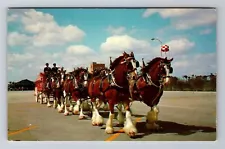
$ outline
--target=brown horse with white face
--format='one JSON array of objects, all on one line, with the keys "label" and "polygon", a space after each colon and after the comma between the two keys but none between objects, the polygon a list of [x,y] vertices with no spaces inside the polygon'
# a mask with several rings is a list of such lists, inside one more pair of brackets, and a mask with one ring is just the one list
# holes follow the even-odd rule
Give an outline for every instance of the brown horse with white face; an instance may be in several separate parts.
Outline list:
[{"label": "brown horse with white face", "polygon": [[109,77],[102,78],[104,79],[97,77],[96,79],[95,77],[90,80],[88,87],[88,92],[93,106],[92,119],[92,124],[95,125],[102,125],[103,123],[103,119],[102,117],[99,113],[96,107],[96,98],[103,101],[107,101],[109,105],[110,112],[108,121],[106,123],[106,127],[105,132],[110,134],[114,132],[113,126],[112,123],[114,116],[114,105],[120,103],[121,101],[124,105],[126,112],[126,122],[124,126],[124,129],[127,134],[131,136],[134,136],[137,132],[136,128],[131,119],[131,114],[129,104],[130,106],[130,90],[129,92],[130,86],[130,80],[136,79],[137,75],[137,66],[139,66],[139,63],[135,59],[133,52],[129,53],[128,55],[125,51],[122,56],[120,56],[114,60],[111,65],[111,73],[107,76]]},{"label": "brown horse with white face", "polygon": [[173,60],[173,58],[169,59],[165,58],[156,57],[145,66],[144,60],[143,62],[142,73],[138,78],[135,83],[132,94],[133,100],[136,100],[144,102],[147,106],[151,107],[151,109],[147,114],[147,122],[146,127],[149,129],[157,129],[161,128],[155,123],[158,119],[158,115],[159,111],[157,106],[163,93],[163,86],[169,82],[169,75],[173,72],[173,68],[171,67],[171,63]]},{"label": "brown horse with white face", "polygon": [[74,110],[73,112],[74,114],[78,114],[79,112],[79,108],[81,108],[79,119],[82,119],[86,117],[83,113],[82,107],[82,103],[81,99],[85,99],[84,100],[88,98],[87,85],[88,87],[88,73],[87,69],[83,68],[76,68],[72,74],[71,72],[71,78],[67,78],[65,82],[64,83],[63,88],[63,92],[65,100],[65,105],[66,105],[67,105],[67,99],[70,103],[70,110],[68,111],[66,106],[65,109],[64,114],[65,116],[69,114],[69,111],[72,111],[73,109],[71,102],[71,99],[78,103],[74,106]]},{"label": "brown horse with white face", "polygon": [[66,70],[61,69],[59,72],[59,77],[60,83],[59,81],[60,85],[60,96],[61,97],[57,98],[56,102],[57,100],[58,107],[57,105],[58,112],[62,112],[63,110],[64,105],[63,90],[63,85],[66,79]]},{"label": "brown horse with white face", "polygon": [[62,86],[60,82],[61,81],[59,73],[57,76],[51,77],[51,83],[50,83],[52,91],[53,97],[53,102],[54,100],[53,107],[56,108],[58,103],[59,103],[61,98],[63,94],[61,93],[63,93],[62,90]]}]

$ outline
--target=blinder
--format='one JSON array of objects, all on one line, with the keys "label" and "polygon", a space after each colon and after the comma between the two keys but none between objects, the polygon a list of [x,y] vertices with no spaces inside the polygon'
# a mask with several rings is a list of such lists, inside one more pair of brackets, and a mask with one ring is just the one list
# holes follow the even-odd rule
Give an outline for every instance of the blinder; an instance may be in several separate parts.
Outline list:
[{"label": "blinder", "polygon": [[169,72],[169,73],[173,73],[173,69],[170,65]]},{"label": "blinder", "polygon": [[136,61],[136,66],[137,68],[140,67],[139,61]]}]

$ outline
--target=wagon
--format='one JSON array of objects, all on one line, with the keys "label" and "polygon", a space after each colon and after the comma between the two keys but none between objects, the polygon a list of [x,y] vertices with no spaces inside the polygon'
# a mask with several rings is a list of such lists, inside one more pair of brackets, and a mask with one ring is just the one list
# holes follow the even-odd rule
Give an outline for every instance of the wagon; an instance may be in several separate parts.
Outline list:
[{"label": "wagon", "polygon": [[[45,95],[43,91],[46,78],[45,77],[44,73],[41,72],[37,77],[36,81],[35,82],[35,88],[34,92],[35,100],[36,102],[40,102],[40,104],[43,104],[43,100],[45,99]],[[51,92],[50,96],[50,100],[52,103],[53,99],[53,95]],[[45,102],[46,104],[46,101]]]}]

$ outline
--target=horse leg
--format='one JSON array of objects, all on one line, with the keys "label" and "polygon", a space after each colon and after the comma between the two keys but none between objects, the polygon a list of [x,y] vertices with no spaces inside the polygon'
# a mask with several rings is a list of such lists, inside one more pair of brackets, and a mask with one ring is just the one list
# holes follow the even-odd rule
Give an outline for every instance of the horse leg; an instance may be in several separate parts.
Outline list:
[{"label": "horse leg", "polygon": [[50,100],[50,96],[48,92],[47,94],[47,107],[51,107]]},{"label": "horse leg", "polygon": [[102,126],[104,122],[104,120],[102,116],[100,115],[98,110],[96,106],[96,102],[95,101],[91,101],[93,106],[92,117],[92,125],[94,126],[98,125],[96,126]]},{"label": "horse leg", "polygon": [[69,110],[71,113],[73,110],[73,108],[72,101],[70,101],[70,105]]},{"label": "horse leg", "polygon": [[110,110],[109,117],[106,123],[106,127],[105,132],[108,134],[112,134],[114,132],[113,125],[113,120],[115,115],[114,112],[114,103],[110,98],[109,100],[109,108]]},{"label": "horse leg", "polygon": [[61,105],[59,111],[62,112],[64,107],[64,102],[66,98],[67,95],[65,89],[63,92],[63,96],[59,99],[61,100]]},{"label": "horse leg", "polygon": [[57,109],[56,108],[57,106],[57,102],[56,104],[58,94],[56,90],[53,95],[53,108]]},{"label": "horse leg", "polygon": [[65,116],[69,115],[69,111],[67,109],[67,100],[68,96],[66,96],[65,99],[65,106],[64,104],[65,108],[64,113]]},{"label": "horse leg", "polygon": [[73,109],[73,113],[74,115],[78,115],[79,113],[80,103],[81,105],[80,99],[77,99],[77,98],[74,94],[73,97],[76,101],[77,100],[75,105]]},{"label": "horse leg", "polygon": [[57,108],[58,112],[62,112],[61,105],[60,107],[61,103],[61,98],[63,97],[59,96],[57,99]]},{"label": "horse leg", "polygon": [[87,117],[87,116],[83,114],[84,102],[81,101],[80,107],[80,111],[79,120],[84,119]]},{"label": "horse leg", "polygon": [[124,105],[126,112],[126,119],[123,130],[124,130],[125,133],[131,137],[135,136],[137,132],[137,130],[133,122],[132,123],[132,119],[131,114],[129,101],[125,101],[124,104]]},{"label": "horse leg", "polygon": [[40,96],[40,104],[43,104],[43,93],[41,91]]},{"label": "horse leg", "polygon": [[108,102],[104,102],[103,110],[105,111],[109,111],[109,107],[107,103]]},{"label": "horse leg", "polygon": [[47,103],[47,99],[46,95],[47,97],[46,92],[43,93],[44,95],[41,102],[43,102],[40,104]]},{"label": "horse leg", "polygon": [[158,130],[162,128],[157,124],[155,123],[158,121],[158,117],[159,111],[157,107],[155,106],[151,107],[151,110],[147,113],[146,128],[150,130]]},{"label": "horse leg", "polygon": [[124,116],[122,110],[122,103],[119,103],[117,107],[118,111],[117,119],[119,123],[119,125],[123,125],[124,123]]}]

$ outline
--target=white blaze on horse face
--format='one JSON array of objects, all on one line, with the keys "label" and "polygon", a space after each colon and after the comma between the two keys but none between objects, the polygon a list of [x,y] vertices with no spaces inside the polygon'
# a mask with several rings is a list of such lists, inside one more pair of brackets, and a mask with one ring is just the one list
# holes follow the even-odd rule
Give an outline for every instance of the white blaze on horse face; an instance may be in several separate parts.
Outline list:
[{"label": "white blaze on horse face", "polygon": [[58,80],[57,82],[57,88],[61,87],[60,86],[60,84]]},{"label": "white blaze on horse face", "polygon": [[165,64],[164,69],[165,67],[166,74],[165,83],[168,83],[169,81],[169,75],[170,77],[169,70],[169,69]]},{"label": "white blaze on horse face", "polygon": [[75,88],[79,87],[77,85],[77,80],[75,76],[74,78],[74,82]]},{"label": "white blaze on horse face", "polygon": [[63,78],[64,80],[64,73],[61,73],[61,83],[65,82],[64,81]]},{"label": "white blaze on horse face", "polygon": [[137,74],[137,70],[136,61],[133,59],[132,58],[131,63],[133,67],[134,70],[135,68],[135,74]]},{"label": "white blaze on horse face", "polygon": [[88,73],[84,73],[84,87],[87,87],[88,81]]}]

